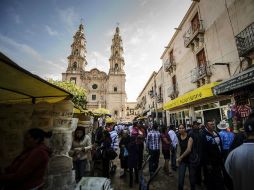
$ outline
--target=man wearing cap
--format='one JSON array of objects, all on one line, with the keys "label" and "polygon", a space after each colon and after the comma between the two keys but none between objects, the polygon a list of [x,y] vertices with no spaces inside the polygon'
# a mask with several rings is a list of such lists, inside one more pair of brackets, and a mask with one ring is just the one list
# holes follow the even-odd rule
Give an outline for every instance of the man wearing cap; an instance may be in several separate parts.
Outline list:
[{"label": "man wearing cap", "polygon": [[225,168],[228,173],[232,179],[233,181],[234,189],[239,190],[252,190],[253,188],[254,165],[254,113],[252,113],[248,118],[245,123],[244,125],[244,129],[247,136],[247,138],[242,145],[230,152],[226,160],[225,164]]},{"label": "man wearing cap", "polygon": [[223,159],[225,160],[229,152],[229,150],[234,139],[234,134],[226,129],[228,129],[229,128],[229,124],[224,120],[222,120],[217,126],[221,131],[219,133],[222,143],[222,147]]},{"label": "man wearing cap", "polygon": [[114,128],[115,122],[112,118],[108,117],[110,118],[106,118],[106,129],[110,134],[110,136],[112,140],[111,147],[116,151],[118,148],[119,143],[118,142],[118,135],[115,129]]},{"label": "man wearing cap", "polygon": [[[230,148],[234,139],[234,134],[226,129],[230,128],[229,127],[229,124],[225,121],[227,120],[222,120],[217,126],[217,128],[221,130],[219,133],[222,143],[222,151],[223,161],[224,163],[230,151]],[[233,184],[231,179],[225,170],[225,168],[223,168],[223,172],[225,184],[228,190],[232,190],[233,188]]]}]

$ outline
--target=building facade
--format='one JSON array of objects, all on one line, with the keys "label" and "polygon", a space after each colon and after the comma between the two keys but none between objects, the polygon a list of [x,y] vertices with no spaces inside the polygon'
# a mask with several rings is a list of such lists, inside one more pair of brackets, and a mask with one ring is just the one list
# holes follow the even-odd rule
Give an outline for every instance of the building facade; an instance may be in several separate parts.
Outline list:
[{"label": "building facade", "polygon": [[151,121],[155,121],[161,124],[165,123],[165,117],[163,109],[163,103],[164,91],[163,93],[164,83],[163,68],[162,66],[158,72],[153,72],[142,91],[140,93],[137,99],[137,107],[138,113],[140,116],[144,116],[148,118],[150,122]]},{"label": "building facade", "polygon": [[88,63],[86,56],[87,51],[86,48],[86,40],[84,30],[84,26],[80,24],[79,28],[73,37],[73,42],[71,45],[71,53],[68,57],[68,66],[66,72],[62,74],[62,81],[71,81],[84,88],[87,90],[87,110],[93,110],[97,108],[105,108],[111,111],[112,116],[119,120],[125,118],[126,114],[125,112],[126,102],[126,94],[125,87],[126,77],[124,68],[125,62],[123,56],[123,52],[122,39],[121,39],[119,27],[116,27],[115,33],[112,40],[111,51],[111,55],[109,59],[109,64],[110,66],[108,74],[95,68],[88,71],[85,68]]},{"label": "building facade", "polygon": [[254,11],[254,1],[250,0],[213,1],[207,0],[193,1],[190,7],[169,43],[161,57],[163,63],[164,73],[164,110],[166,110],[167,124],[178,124],[182,123],[189,124],[196,119],[203,123],[211,119],[217,123],[222,119],[229,119],[227,114],[230,109],[229,107],[234,103],[232,97],[227,94],[218,96],[213,93],[213,88],[223,81],[228,79],[241,72],[253,63],[253,57],[246,62],[241,56],[239,52],[239,43],[244,43],[238,40],[237,35],[247,27],[249,26],[248,34],[244,36],[249,35],[248,39],[252,39],[252,48],[253,46],[253,31]]},{"label": "building facade", "polygon": [[132,122],[138,115],[138,110],[136,108],[137,102],[127,102],[126,105],[126,109],[125,107],[126,111],[126,116],[124,120],[122,121],[127,122]]}]

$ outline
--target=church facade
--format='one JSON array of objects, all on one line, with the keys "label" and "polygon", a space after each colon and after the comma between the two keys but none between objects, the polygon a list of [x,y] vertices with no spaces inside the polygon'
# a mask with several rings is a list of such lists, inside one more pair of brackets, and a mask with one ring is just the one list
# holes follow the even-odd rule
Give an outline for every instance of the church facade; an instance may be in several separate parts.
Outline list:
[{"label": "church facade", "polygon": [[126,75],[124,69],[125,62],[123,56],[123,52],[122,39],[121,39],[119,27],[116,27],[115,33],[112,40],[111,50],[111,54],[109,60],[110,67],[108,73],[108,74],[95,68],[94,68],[89,71],[85,70],[88,63],[86,57],[86,40],[84,30],[84,26],[80,24],[79,28],[73,37],[73,42],[71,45],[71,53],[68,57],[68,66],[66,72],[62,74],[62,81],[71,81],[84,88],[87,90],[87,110],[93,110],[99,108],[104,108],[109,109],[111,113],[117,120],[124,119],[126,114],[125,112],[126,102],[127,97],[125,89]]}]

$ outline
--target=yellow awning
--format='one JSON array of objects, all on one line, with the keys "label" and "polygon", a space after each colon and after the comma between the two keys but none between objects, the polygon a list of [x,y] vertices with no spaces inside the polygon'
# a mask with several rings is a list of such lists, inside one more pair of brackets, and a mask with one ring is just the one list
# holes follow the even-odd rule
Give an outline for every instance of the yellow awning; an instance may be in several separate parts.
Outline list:
[{"label": "yellow awning", "polygon": [[0,52],[0,103],[30,103],[47,102],[52,103],[60,101],[66,99],[73,97],[70,93],[54,85],[31,73],[21,67],[12,61],[10,59]]},{"label": "yellow awning", "polygon": [[98,108],[94,110],[93,109],[93,113],[96,115],[102,115],[111,114],[110,111],[110,110],[103,108]]},{"label": "yellow awning", "polygon": [[173,108],[175,108],[179,106],[200,100],[206,98],[214,96],[213,91],[212,93],[212,88],[219,84],[219,82],[215,82],[208,84],[198,88],[183,95],[179,97],[164,104],[163,107],[164,110],[169,110]]}]

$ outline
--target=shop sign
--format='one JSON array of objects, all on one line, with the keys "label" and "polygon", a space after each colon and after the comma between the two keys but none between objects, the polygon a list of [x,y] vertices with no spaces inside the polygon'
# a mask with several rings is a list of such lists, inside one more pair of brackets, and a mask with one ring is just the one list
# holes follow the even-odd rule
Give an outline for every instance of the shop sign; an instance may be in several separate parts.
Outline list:
[{"label": "shop sign", "polygon": [[168,110],[182,105],[200,100],[205,98],[210,97],[214,95],[212,91],[212,87],[217,86],[215,85],[219,84],[218,82],[214,82],[207,85],[205,85],[197,89],[187,93],[179,97],[164,104],[164,110]]},{"label": "shop sign", "polygon": [[227,92],[237,89],[241,88],[242,87],[250,85],[254,83],[254,69],[250,69],[252,70],[247,72],[244,72],[239,76],[233,78],[229,80],[222,83],[214,88],[214,94],[218,95]]}]

